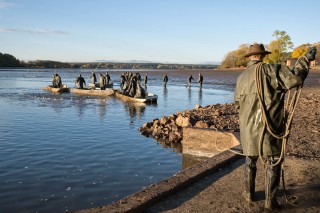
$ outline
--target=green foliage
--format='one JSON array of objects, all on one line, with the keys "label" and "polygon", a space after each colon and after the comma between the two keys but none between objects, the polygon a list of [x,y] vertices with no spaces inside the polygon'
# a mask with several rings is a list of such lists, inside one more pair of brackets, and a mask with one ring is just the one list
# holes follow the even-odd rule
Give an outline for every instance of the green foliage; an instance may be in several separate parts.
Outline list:
[{"label": "green foliage", "polygon": [[268,47],[268,48],[271,53],[266,60],[268,60],[269,63],[283,63],[288,57],[288,51],[291,49],[293,49],[293,44],[289,35],[284,31],[282,31],[276,30],[273,34],[274,37],[276,37],[276,40],[271,41],[271,42]]},{"label": "green foliage", "polygon": [[229,52],[225,57],[220,66],[220,68],[232,68],[243,67],[247,65],[248,60],[245,56],[246,53],[249,46],[248,44],[241,44],[238,49],[234,51]]},{"label": "green foliage", "polygon": [[280,57],[279,46],[278,41],[274,40],[273,41],[272,40],[268,46],[266,46],[266,49],[271,52],[271,54],[266,55],[265,59],[264,57],[264,62],[267,63],[275,64],[279,62],[278,61]]},{"label": "green foliage", "polygon": [[222,68],[230,68],[235,67],[235,66],[237,59],[235,55],[235,51],[232,51],[228,53],[225,57],[220,66]]},{"label": "green foliage", "polygon": [[[291,52],[288,51],[292,49],[293,49],[293,44],[289,35],[284,31],[282,31],[276,30],[273,34],[276,38],[275,40],[271,41],[269,45],[264,45],[266,49],[267,50],[271,52],[272,53],[265,56],[264,61],[266,63],[272,63],[274,64],[279,63],[283,63],[286,59],[291,57]],[[245,44],[240,46],[237,50],[229,52],[225,57],[221,64],[220,68],[233,68],[245,66],[248,61],[249,60],[243,56],[247,53],[247,52],[249,45]]]},{"label": "green foliage", "polygon": [[0,53],[0,67],[19,67],[42,68],[75,68],[94,69],[98,67],[104,69],[213,69],[217,68],[217,65],[213,65],[191,64],[172,64],[150,63],[114,63],[110,62],[102,63],[67,63],[55,61],[45,60],[40,60],[24,62],[21,62],[13,56],[8,54],[4,54]]},{"label": "green foliage", "polygon": [[28,67],[43,68],[76,68],[71,65],[73,64],[64,63],[55,61],[45,60],[38,60],[34,61],[29,61],[27,64]]},{"label": "green foliage", "polygon": [[20,61],[13,56],[9,54],[2,54],[0,51],[0,67],[17,67],[21,66]]},{"label": "green foliage", "polygon": [[288,50],[293,48],[293,42],[292,44],[291,39],[289,35],[284,31],[281,31],[277,30],[273,33],[273,37],[274,36],[276,37],[276,41],[278,42],[280,52],[287,52]]},{"label": "green foliage", "polygon": [[[99,68],[110,69],[174,69],[178,70],[183,69],[213,69],[217,68],[217,65],[212,65],[192,64],[172,64],[152,63],[116,63],[109,62],[105,63],[101,63],[99,67]],[[81,63],[83,64],[79,64],[81,68],[93,68],[93,69],[97,67],[97,63]]]},{"label": "green foliage", "polygon": [[249,46],[248,44],[243,44],[239,46],[238,50],[236,50],[235,54],[237,58],[236,66],[238,67],[242,67],[246,66],[246,65],[248,61],[248,59],[244,56],[247,54],[247,50]]},{"label": "green foliage", "polygon": [[310,44],[303,44],[299,46],[293,50],[291,57],[294,58],[298,58],[304,55],[305,55],[308,50],[310,46]]}]

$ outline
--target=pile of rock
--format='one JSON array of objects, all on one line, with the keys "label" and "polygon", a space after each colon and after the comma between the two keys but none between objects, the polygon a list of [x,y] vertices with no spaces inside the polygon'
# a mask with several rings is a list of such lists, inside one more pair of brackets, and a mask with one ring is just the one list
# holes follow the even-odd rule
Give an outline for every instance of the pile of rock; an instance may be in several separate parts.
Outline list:
[{"label": "pile of rock", "polygon": [[239,115],[237,110],[234,104],[217,104],[215,105],[209,105],[205,107],[202,107],[198,105],[192,110],[187,110],[182,112],[178,112],[172,115],[163,117],[160,119],[156,118],[151,122],[145,123],[139,130],[142,134],[148,137],[150,136],[159,141],[163,141],[171,143],[180,143],[182,139],[183,135],[183,127],[189,127],[208,128],[227,131],[239,131]]}]

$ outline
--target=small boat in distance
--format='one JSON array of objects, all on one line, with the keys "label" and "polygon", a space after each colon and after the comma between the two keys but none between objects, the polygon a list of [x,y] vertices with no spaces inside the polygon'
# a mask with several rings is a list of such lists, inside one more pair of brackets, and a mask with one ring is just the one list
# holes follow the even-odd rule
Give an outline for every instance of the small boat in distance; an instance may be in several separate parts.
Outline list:
[{"label": "small boat in distance", "polygon": [[143,98],[131,97],[123,94],[118,90],[114,90],[115,97],[116,97],[126,102],[131,102],[148,103],[157,103],[157,100],[158,96],[154,94],[150,93],[147,93],[145,97]]},{"label": "small boat in distance", "polygon": [[56,88],[51,85],[49,85],[43,88],[45,90],[50,91],[48,92],[59,93],[69,93],[70,91],[70,89],[67,85],[63,84],[62,87],[58,88],[60,87]]}]

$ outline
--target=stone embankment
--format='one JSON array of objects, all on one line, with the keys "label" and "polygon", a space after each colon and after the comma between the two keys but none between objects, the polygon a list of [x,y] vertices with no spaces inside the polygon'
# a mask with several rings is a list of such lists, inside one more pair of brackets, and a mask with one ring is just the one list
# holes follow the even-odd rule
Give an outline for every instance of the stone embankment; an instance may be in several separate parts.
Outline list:
[{"label": "stone embankment", "polygon": [[152,137],[158,141],[167,143],[171,144],[180,144],[183,137],[183,127],[190,127],[207,128],[220,130],[224,131],[235,132],[239,131],[239,125],[238,121],[239,115],[237,110],[234,104],[217,104],[213,105],[210,105],[203,107],[196,105],[195,109],[190,110],[186,110],[169,116],[165,116],[160,119],[156,118],[151,122],[145,123],[139,130],[142,134],[148,137]]}]

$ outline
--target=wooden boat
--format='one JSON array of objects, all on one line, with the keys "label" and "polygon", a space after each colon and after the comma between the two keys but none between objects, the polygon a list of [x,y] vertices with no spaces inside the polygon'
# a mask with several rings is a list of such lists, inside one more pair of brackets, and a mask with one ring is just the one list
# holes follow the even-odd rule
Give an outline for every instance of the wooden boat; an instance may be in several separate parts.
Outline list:
[{"label": "wooden boat", "polygon": [[124,101],[128,102],[132,102],[147,103],[156,103],[157,101],[158,96],[154,94],[150,93],[147,93],[146,97],[144,98],[131,97],[123,94],[119,91],[117,90],[113,90],[116,92],[114,93],[116,97]]},{"label": "wooden boat", "polygon": [[70,92],[70,89],[67,85],[63,84],[62,87],[58,88],[55,88],[51,85],[49,85],[43,88],[45,90],[55,93],[66,93]]},{"label": "wooden boat", "polygon": [[103,90],[97,89],[93,89],[87,88],[79,89],[74,88],[70,89],[70,92],[80,95],[98,96],[105,97],[105,96],[109,96],[114,94],[114,90],[110,89]]},{"label": "wooden boat", "polygon": [[[96,88],[100,88],[100,83],[94,83],[96,84],[90,83],[89,86],[89,88],[96,89]],[[110,81],[108,85],[107,83],[105,86],[105,88],[113,88],[113,81]]]}]

